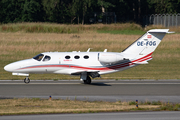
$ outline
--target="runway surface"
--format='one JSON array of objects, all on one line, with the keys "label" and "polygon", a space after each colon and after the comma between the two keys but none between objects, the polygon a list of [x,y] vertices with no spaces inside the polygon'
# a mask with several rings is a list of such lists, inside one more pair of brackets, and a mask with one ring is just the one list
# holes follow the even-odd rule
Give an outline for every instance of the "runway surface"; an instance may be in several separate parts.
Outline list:
[{"label": "runway surface", "polygon": [[9,116],[1,116],[0,119],[3,120],[179,120],[180,116],[180,112],[176,111],[167,111],[159,112],[155,111],[157,112],[129,112],[111,113],[98,113],[80,114],[60,114],[42,115],[33,115]]},{"label": "runway surface", "polygon": [[170,102],[179,103],[180,99],[180,80],[118,80],[120,81],[112,80],[94,80],[91,85],[83,84],[81,81],[77,80],[66,80],[56,81],[48,80],[50,81],[36,80],[32,80],[29,84],[25,84],[23,81],[19,80],[11,81],[13,80],[0,80],[0,99],[11,98],[43,98],[48,99],[50,95],[51,97],[52,95],[52,99],[70,99],[94,101],[133,101],[137,100],[142,101],[157,101]]}]

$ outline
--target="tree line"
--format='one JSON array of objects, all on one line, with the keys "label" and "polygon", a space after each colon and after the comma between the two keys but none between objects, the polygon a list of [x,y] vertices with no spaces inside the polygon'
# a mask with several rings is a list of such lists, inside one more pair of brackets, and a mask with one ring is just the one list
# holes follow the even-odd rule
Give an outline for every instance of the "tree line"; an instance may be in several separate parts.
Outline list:
[{"label": "tree line", "polygon": [[75,24],[88,24],[90,19],[96,17],[97,17],[95,13],[99,13],[101,19],[101,13],[114,13],[116,18],[116,22],[133,22],[140,23],[142,22],[142,18],[144,15],[155,14],[162,14],[169,13],[173,14],[176,13],[180,13],[180,0],[0,0],[0,22],[2,23],[6,23],[29,22],[50,22],[54,23]]}]

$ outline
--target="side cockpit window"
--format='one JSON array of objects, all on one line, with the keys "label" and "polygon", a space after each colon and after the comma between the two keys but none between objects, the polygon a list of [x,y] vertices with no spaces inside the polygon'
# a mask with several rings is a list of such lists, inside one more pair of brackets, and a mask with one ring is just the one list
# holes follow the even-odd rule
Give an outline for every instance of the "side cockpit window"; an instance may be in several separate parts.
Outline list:
[{"label": "side cockpit window", "polygon": [[36,60],[38,61],[41,61],[44,56],[43,54],[39,54],[36,56],[32,58]]},{"label": "side cockpit window", "polygon": [[51,57],[46,55],[43,60],[44,61],[48,61],[52,58]]}]

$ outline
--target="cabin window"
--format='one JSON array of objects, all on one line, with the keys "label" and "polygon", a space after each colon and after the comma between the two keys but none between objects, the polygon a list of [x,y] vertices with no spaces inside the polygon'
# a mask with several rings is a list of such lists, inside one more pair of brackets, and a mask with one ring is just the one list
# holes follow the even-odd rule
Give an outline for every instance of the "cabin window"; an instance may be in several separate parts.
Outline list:
[{"label": "cabin window", "polygon": [[79,59],[81,57],[77,55],[73,57],[76,59]]},{"label": "cabin window", "polygon": [[70,56],[68,55],[64,57],[67,59],[70,59]]},{"label": "cabin window", "polygon": [[41,61],[44,56],[43,54],[39,54],[36,56],[32,58],[36,60],[38,61]]},{"label": "cabin window", "polygon": [[84,59],[89,59],[89,57],[90,56],[86,55],[85,54]]},{"label": "cabin window", "polygon": [[43,60],[44,61],[48,61],[52,58],[51,57],[46,55]]}]

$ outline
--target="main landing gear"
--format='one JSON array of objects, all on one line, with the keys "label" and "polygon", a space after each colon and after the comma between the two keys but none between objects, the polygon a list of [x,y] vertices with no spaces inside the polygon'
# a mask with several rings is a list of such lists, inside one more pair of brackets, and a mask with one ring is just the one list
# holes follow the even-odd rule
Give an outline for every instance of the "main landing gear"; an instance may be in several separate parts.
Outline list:
[{"label": "main landing gear", "polygon": [[28,84],[29,82],[30,84],[30,80],[28,76],[24,79],[24,83]]},{"label": "main landing gear", "polygon": [[82,72],[80,76],[80,80],[84,82],[84,84],[91,84],[91,79],[89,73],[85,72]]},{"label": "main landing gear", "polygon": [[84,84],[91,84],[91,79],[88,75],[86,79],[87,80],[83,80],[84,82]]}]

